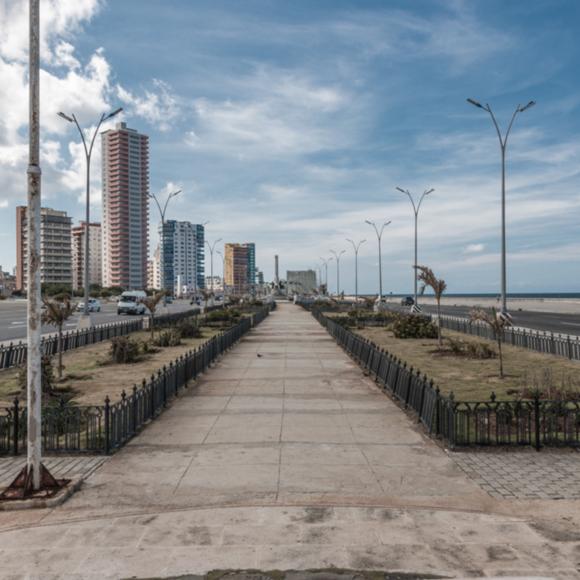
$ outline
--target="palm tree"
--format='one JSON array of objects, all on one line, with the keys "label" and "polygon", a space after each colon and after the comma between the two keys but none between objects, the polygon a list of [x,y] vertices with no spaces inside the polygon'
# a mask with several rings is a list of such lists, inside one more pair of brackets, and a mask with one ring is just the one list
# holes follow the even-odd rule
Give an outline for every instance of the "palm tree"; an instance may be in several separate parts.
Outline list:
[{"label": "palm tree", "polygon": [[442,344],[441,323],[441,317],[440,304],[442,296],[447,287],[446,282],[442,279],[438,279],[430,268],[425,266],[417,266],[417,270],[419,271],[418,279],[423,285],[423,289],[428,286],[431,287],[434,293],[437,305],[437,316],[438,344],[440,348]]},{"label": "palm tree", "polygon": [[145,305],[149,312],[149,323],[151,335],[151,339],[155,338],[154,337],[154,323],[155,313],[158,306],[166,294],[166,291],[159,291],[152,295],[142,299],[142,303]]},{"label": "palm tree", "polygon": [[62,335],[64,323],[74,314],[74,304],[72,303],[68,294],[61,294],[50,298],[43,297],[43,301],[45,308],[42,314],[42,322],[56,327],[58,334],[57,344],[58,356],[58,378],[61,379],[63,371],[62,357],[63,351],[62,347],[63,345]]},{"label": "palm tree", "polygon": [[470,317],[472,321],[480,321],[485,323],[492,329],[498,346],[500,373],[500,378],[504,378],[502,343],[502,337],[504,329],[512,325],[509,317],[503,315],[493,307],[489,312],[482,309],[475,309],[470,312]]}]

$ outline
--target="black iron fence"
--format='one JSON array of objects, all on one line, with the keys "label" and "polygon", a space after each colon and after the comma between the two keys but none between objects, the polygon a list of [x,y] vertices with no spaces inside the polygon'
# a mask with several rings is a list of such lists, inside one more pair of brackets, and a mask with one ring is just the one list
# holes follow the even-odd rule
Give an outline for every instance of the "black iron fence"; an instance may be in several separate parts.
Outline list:
[{"label": "black iron fence", "polygon": [[[564,335],[530,329],[514,328],[507,327],[503,330],[501,338],[503,343],[544,353],[562,356],[574,360],[580,360],[580,337],[576,336]],[[465,318],[446,315],[441,315],[441,326],[448,329],[492,340],[497,340],[494,331],[488,325],[470,320]],[[428,314],[435,323],[438,316],[433,314]]]},{"label": "black iron fence", "polygon": [[444,439],[451,448],[475,445],[518,445],[533,446],[538,450],[543,446],[580,446],[580,402],[572,401],[543,400],[538,396],[528,400],[497,401],[494,395],[487,401],[468,402],[455,400],[454,395],[444,396],[431,380],[412,367],[367,339],[352,332],[332,319],[315,310],[313,314],[337,342],[379,385],[382,389],[389,392],[407,409],[414,412],[429,434]]},{"label": "black iron fence", "polygon": [[[42,417],[42,445],[45,453],[79,453],[108,454],[121,447],[141,430],[143,426],[161,414],[171,400],[223,353],[231,347],[254,326],[269,316],[270,307],[264,307],[253,315],[242,319],[238,324],[214,336],[201,346],[179,357],[140,385],[134,385],[129,393],[122,391],[120,401],[112,403],[107,396],[103,405],[91,406],[80,406],[64,402],[43,408]],[[26,440],[27,411],[16,399],[11,407],[0,410],[0,454],[11,454],[16,455],[25,450]]]}]

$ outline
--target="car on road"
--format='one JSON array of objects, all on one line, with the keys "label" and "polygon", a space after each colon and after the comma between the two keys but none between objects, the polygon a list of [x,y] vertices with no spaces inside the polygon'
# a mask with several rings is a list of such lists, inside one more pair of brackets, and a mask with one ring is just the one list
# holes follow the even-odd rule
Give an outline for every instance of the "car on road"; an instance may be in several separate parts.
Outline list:
[{"label": "car on road", "polygon": [[[88,311],[91,312],[100,312],[101,310],[101,304],[99,300],[94,298],[89,298],[88,303]],[[84,311],[85,307],[85,303],[83,302],[79,302],[76,307],[77,311]]]},{"label": "car on road", "polygon": [[146,297],[146,293],[143,291],[127,291],[123,292],[117,304],[117,315],[126,314],[142,315],[146,313],[146,307],[142,302]]},{"label": "car on road", "polygon": [[413,306],[415,303],[414,298],[410,296],[407,296],[401,299],[401,305],[404,306]]}]

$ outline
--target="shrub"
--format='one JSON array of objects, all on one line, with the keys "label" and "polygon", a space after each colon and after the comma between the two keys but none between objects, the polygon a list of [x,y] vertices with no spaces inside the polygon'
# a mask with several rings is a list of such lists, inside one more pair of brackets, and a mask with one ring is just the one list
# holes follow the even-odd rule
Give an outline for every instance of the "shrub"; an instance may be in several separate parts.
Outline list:
[{"label": "shrub", "polygon": [[179,329],[173,328],[160,333],[152,340],[152,344],[159,347],[168,347],[179,346],[181,343],[181,335]]},{"label": "shrub", "polygon": [[110,355],[112,361],[116,364],[126,364],[133,363],[138,361],[141,348],[139,342],[130,338],[125,336],[116,337],[111,340]]},{"label": "shrub", "polygon": [[426,339],[437,338],[437,328],[431,321],[429,317],[413,314],[402,314],[397,316],[392,325],[392,330],[395,338],[406,339],[412,338],[419,339]]},{"label": "shrub", "polygon": [[484,342],[468,342],[466,346],[466,352],[468,357],[478,359],[491,359],[496,357],[497,355],[493,348],[488,344]]},{"label": "shrub", "polygon": [[189,319],[184,319],[178,324],[177,329],[179,331],[181,338],[202,338],[202,332],[196,321]]},{"label": "shrub", "polygon": [[[42,392],[48,394],[52,393],[55,385],[55,380],[54,371],[52,363],[52,358],[48,356],[42,356],[41,363],[41,376]],[[19,388],[25,392],[27,388],[27,366],[26,363],[20,367],[17,379]]]}]

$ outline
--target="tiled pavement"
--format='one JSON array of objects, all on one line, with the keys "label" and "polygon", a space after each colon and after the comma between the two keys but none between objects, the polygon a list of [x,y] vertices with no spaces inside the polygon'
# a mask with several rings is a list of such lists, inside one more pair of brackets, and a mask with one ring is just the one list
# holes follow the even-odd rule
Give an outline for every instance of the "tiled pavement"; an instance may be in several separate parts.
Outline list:
[{"label": "tiled pavement", "polygon": [[580,453],[573,451],[557,451],[543,450],[539,452],[531,451],[457,452],[451,455],[454,462],[475,482],[493,497],[507,499],[564,499],[575,500],[580,499]]},{"label": "tiled pavement", "polygon": [[572,500],[523,502],[499,500],[485,493],[446,453],[422,435],[415,422],[379,391],[307,312],[284,303],[142,433],[102,465],[67,503],[54,509],[0,514],[0,577],[94,579],[129,577],[167,577],[225,568],[274,570],[339,567],[405,573],[407,578],[495,576],[567,578],[580,577],[580,502]]}]

